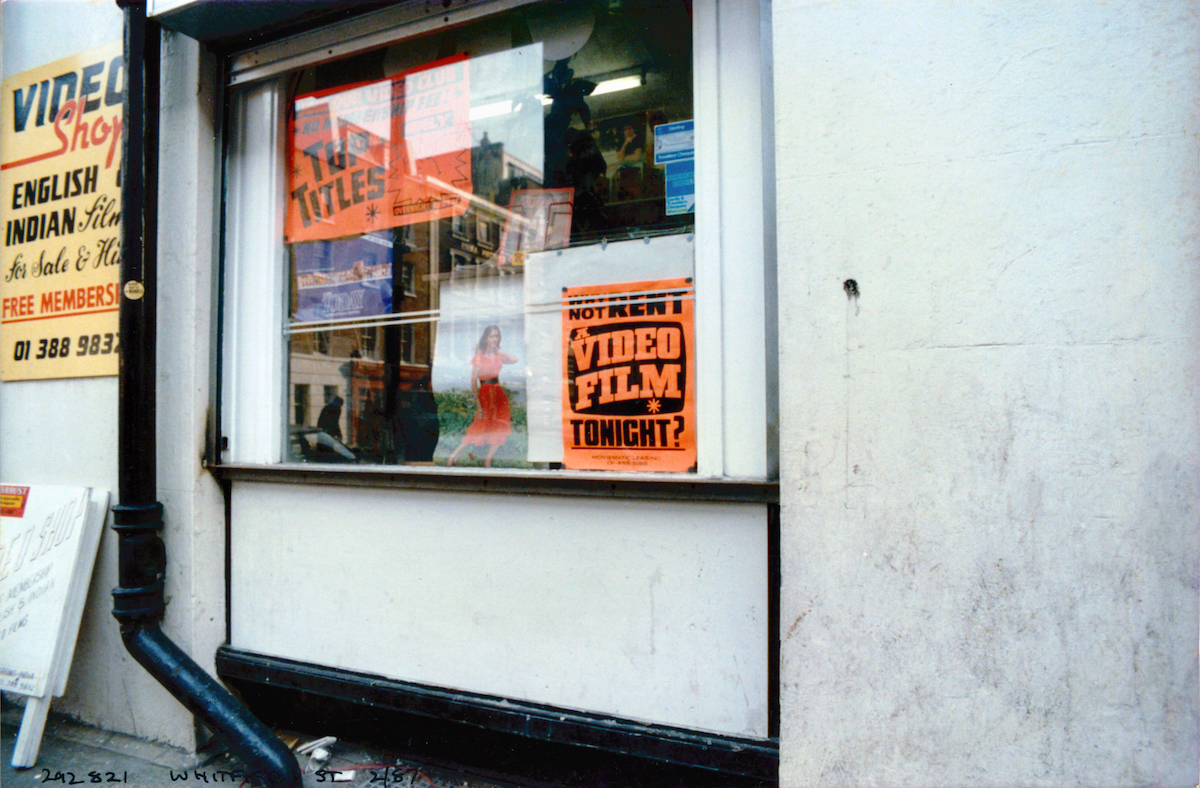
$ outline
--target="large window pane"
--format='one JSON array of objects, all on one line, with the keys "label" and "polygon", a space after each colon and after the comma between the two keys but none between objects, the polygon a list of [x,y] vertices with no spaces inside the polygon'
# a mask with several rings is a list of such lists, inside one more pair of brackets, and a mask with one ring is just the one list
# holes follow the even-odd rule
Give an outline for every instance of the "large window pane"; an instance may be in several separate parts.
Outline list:
[{"label": "large window pane", "polygon": [[285,240],[289,262],[287,460],[296,461],[637,470],[694,470],[695,440],[691,291],[694,193],[691,184],[692,59],[690,5],[682,0],[628,0],[622,3],[545,3],[289,75]]}]

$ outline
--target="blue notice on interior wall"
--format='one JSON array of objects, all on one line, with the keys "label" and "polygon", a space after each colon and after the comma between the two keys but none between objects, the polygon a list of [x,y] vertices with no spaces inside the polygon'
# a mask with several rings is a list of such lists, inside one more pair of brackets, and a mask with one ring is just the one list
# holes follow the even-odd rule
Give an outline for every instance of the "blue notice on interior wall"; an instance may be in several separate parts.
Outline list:
[{"label": "blue notice on interior wall", "polygon": [[654,160],[656,165],[665,165],[665,195],[667,215],[678,215],[692,213],[695,209],[695,172],[694,165],[695,147],[694,120],[688,120],[654,126]]},{"label": "blue notice on interior wall", "polygon": [[675,215],[691,213],[695,211],[695,184],[694,159],[689,159],[666,164],[665,178],[666,210],[666,215]]},{"label": "blue notice on interior wall", "polygon": [[695,145],[694,140],[694,120],[688,120],[654,126],[654,164],[660,164],[694,158]]}]

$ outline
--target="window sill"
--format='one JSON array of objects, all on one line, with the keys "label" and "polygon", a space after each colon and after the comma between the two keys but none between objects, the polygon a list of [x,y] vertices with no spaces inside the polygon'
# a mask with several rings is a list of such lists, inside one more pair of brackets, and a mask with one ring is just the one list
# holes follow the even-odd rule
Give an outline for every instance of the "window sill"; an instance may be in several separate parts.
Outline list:
[{"label": "window sill", "polygon": [[207,466],[209,471],[220,480],[297,484],[318,484],[342,486],[532,495],[713,501],[771,504],[779,500],[777,482],[746,479],[703,478],[678,474],[634,474],[569,471],[494,471],[486,473],[468,469],[456,470],[439,467],[326,465],[313,463],[268,465],[228,463]]}]

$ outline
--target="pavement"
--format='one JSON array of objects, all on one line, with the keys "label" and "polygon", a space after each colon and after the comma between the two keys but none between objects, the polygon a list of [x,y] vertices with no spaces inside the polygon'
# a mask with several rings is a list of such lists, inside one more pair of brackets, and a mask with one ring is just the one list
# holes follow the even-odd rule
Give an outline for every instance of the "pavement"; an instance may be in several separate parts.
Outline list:
[{"label": "pavement", "polygon": [[[244,776],[237,761],[218,745],[194,753],[81,724],[51,711],[34,768],[13,769],[11,758],[23,710],[6,696],[0,715],[0,783],[6,788],[37,788],[62,785],[122,785],[128,788],[160,788],[164,785],[191,788],[200,785],[251,786],[257,784]],[[338,740],[323,747],[329,757],[298,755],[305,788],[369,787],[374,788],[528,788],[514,783],[500,782],[398,758],[375,749]],[[294,750],[312,742],[285,731],[275,731]]]}]

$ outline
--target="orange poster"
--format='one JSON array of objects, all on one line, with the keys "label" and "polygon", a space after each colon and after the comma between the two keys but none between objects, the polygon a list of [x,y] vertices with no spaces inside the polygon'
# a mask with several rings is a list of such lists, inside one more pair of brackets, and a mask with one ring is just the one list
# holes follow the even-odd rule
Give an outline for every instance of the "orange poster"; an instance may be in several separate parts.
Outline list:
[{"label": "orange poster", "polygon": [[690,278],[646,282],[564,288],[563,320],[564,376],[563,409],[564,467],[571,469],[687,472],[696,469],[694,378],[693,283]]},{"label": "orange poster", "polygon": [[378,81],[358,83],[296,96],[289,120],[289,175],[285,241],[291,243],[360,235],[369,231],[464,214],[472,191],[470,109],[467,57],[458,55]]}]

